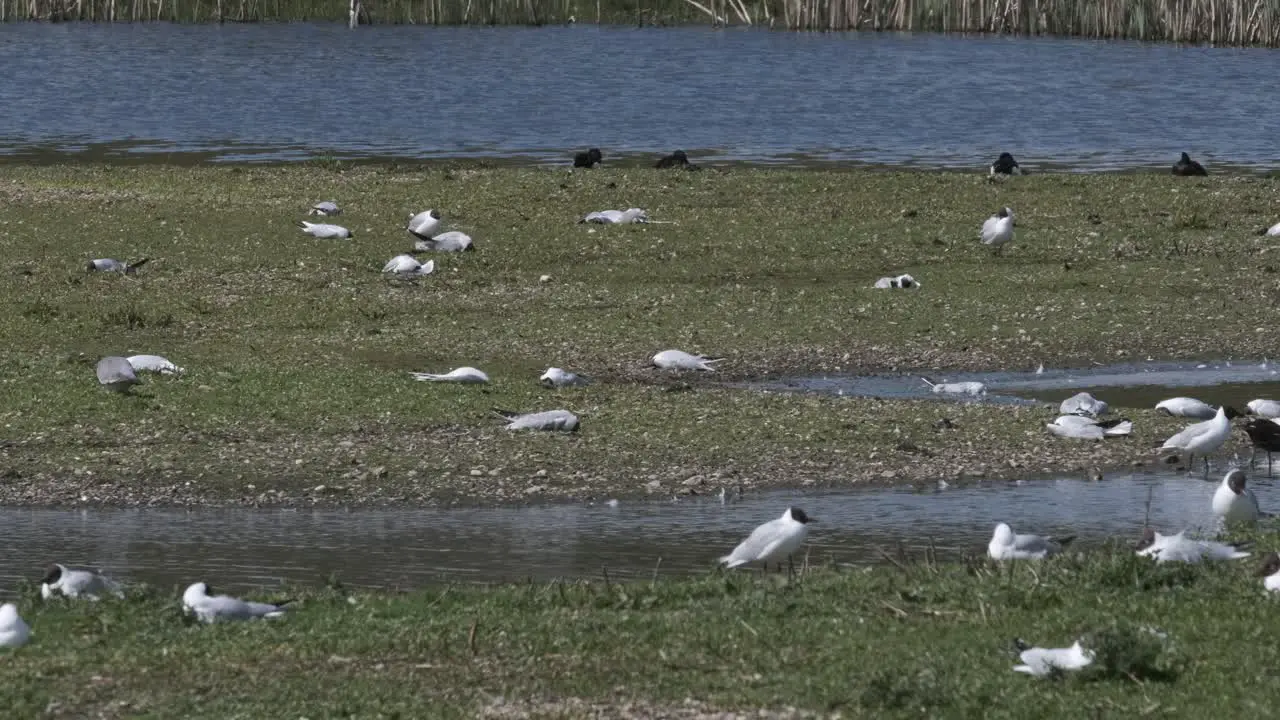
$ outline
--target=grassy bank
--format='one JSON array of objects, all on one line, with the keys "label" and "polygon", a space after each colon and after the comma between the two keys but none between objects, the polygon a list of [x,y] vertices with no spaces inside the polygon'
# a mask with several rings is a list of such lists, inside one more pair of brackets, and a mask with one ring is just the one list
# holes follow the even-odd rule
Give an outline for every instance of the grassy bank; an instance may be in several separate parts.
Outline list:
[{"label": "grassy bank", "polygon": [[[775,27],[796,30],[842,31],[846,30],[1039,35],[1274,47],[1280,44],[1280,26],[1274,9],[1264,2],[1216,4],[1210,0],[1183,2],[1140,0],[1100,2],[1093,0],[1046,0],[1032,4],[1005,0],[926,0],[920,3],[903,0],[598,0],[594,3],[571,0],[456,0],[425,2],[390,0],[360,5],[361,24],[482,25],[531,25],[582,23],[649,25],[706,24]],[[145,22],[150,21],[191,22],[349,21],[350,3],[343,0],[86,0],[70,3],[59,0],[0,0],[0,20]]]},{"label": "grassy bank", "polygon": [[[647,169],[562,170],[86,167],[6,166],[0,185],[0,247],[10,280],[0,285],[4,363],[0,503],[203,503],[415,502],[716,491],[719,486],[906,481],[1124,465],[1151,460],[1151,447],[1181,424],[1136,410],[1134,438],[1097,445],[1057,440],[1042,430],[1053,414],[1043,410],[757,393],[716,387],[712,381],[811,373],[1053,367],[1150,359],[1277,356],[1270,329],[1280,288],[1273,240],[1253,233],[1272,221],[1278,185],[1270,179],[1219,176],[1188,180],[1159,175],[1033,176],[993,185],[977,174],[746,170],[665,173]],[[446,223],[475,237],[476,252],[437,256],[437,273],[411,284],[380,275],[383,262],[411,245],[403,220],[424,207],[442,208]],[[92,365],[104,354],[161,353],[188,370],[180,380],[154,379],[134,399],[109,395],[97,386]],[[582,414],[583,430],[573,436],[508,434],[488,411],[494,406],[526,411],[564,407]],[[670,347],[727,356],[716,376],[674,377],[646,367],[649,356]],[[338,199],[353,241],[317,241],[293,227],[312,201]],[[1002,204],[1018,212],[1018,241],[997,259],[975,239],[980,222]],[[603,227],[574,224],[588,210],[635,205],[676,224]],[[442,371],[461,365],[479,366],[495,379],[485,388],[413,383],[407,370]],[[597,381],[584,389],[546,390],[535,379],[552,364],[585,373]],[[84,273],[88,257],[152,258],[135,277]],[[924,284],[919,291],[873,291],[876,277],[908,271]]]},{"label": "grassy bank", "polygon": [[[25,599],[20,605],[35,634],[31,644],[5,658],[0,700],[10,718],[132,717],[249,718],[274,716],[286,707],[290,717],[557,717],[701,718],[746,717],[972,717],[976,718],[1269,717],[1279,697],[1272,675],[1280,653],[1268,632],[1276,609],[1253,573],[1256,558],[1218,566],[1157,566],[1122,549],[1086,557],[1063,557],[1041,565],[995,569],[987,565],[903,565],[844,572],[819,570],[788,584],[784,576],[744,573],[635,584],[563,584],[438,589],[406,594],[351,594],[335,589],[306,592],[285,619],[245,625],[185,626],[177,610],[179,589],[137,592],[129,601],[66,606]],[[1071,677],[1040,679],[1012,672],[1014,638],[1052,647],[1067,645],[1085,633],[1098,654],[1094,667]]]}]

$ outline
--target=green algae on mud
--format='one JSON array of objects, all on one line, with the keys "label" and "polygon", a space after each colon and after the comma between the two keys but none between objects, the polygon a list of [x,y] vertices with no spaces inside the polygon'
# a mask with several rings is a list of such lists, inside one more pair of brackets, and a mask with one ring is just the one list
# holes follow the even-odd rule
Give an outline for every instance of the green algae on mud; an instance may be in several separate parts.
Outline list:
[{"label": "green algae on mud", "polygon": [[[1052,413],[1037,409],[757,393],[716,387],[713,381],[801,374],[1053,367],[1149,358],[1275,357],[1269,329],[1280,290],[1272,239],[1253,233],[1274,220],[1277,181],[1240,175],[1192,179],[1153,175],[1040,175],[991,184],[981,174],[747,169],[694,173],[628,169],[342,168],[326,167],[6,166],[0,185],[0,244],[10,277],[3,287],[6,381],[0,385],[4,437],[0,502],[28,504],[431,502],[713,491],[720,485],[805,485],[1019,474],[1142,462],[1180,423],[1135,412],[1135,438],[1099,444],[1059,441],[1042,430]],[[404,218],[429,206],[476,239],[475,253],[437,255],[436,273],[411,284],[378,273],[386,259],[410,247]],[[91,366],[102,354],[161,353],[189,371],[180,380],[153,379],[136,398],[112,397],[96,386]],[[582,414],[583,430],[575,436],[511,435],[489,414],[494,406],[524,411],[563,407]],[[315,241],[293,227],[311,202],[337,199],[354,241]],[[646,367],[649,356],[671,347],[727,356],[716,376],[671,376]],[[975,240],[980,221],[1005,204],[1018,214],[1017,240],[996,258]],[[602,228],[574,223],[587,211],[635,205],[674,223]],[[474,364],[495,379],[485,388],[413,383],[407,370],[441,371]],[[133,277],[83,273],[84,261],[92,257],[151,258]],[[553,364],[594,378],[586,388],[547,390],[535,378]],[[911,291],[874,291],[876,277],[909,271],[924,287]],[[946,416],[955,429],[933,427]]]},{"label": "green algae on mud", "polygon": [[[820,568],[800,575],[714,572],[699,578],[626,583],[594,582],[441,587],[408,593],[349,591],[338,586],[287,593],[299,599],[280,620],[209,626],[185,625],[177,609],[179,589],[134,589],[127,600],[77,604],[41,603],[32,589],[18,603],[34,632],[31,644],[1,659],[0,704],[11,718],[56,717],[255,718],[277,716],[287,707],[290,717],[608,717],[657,718],[792,717],[973,717],[977,718],[1192,717],[1221,713],[1234,718],[1268,717],[1278,698],[1272,676],[1280,651],[1265,631],[1276,612],[1253,573],[1258,559],[1207,565],[1156,565],[1120,545],[1100,552],[997,568],[983,561],[949,564],[910,561],[848,571]],[[1083,635],[1098,655],[1093,667],[1066,677],[1038,679],[1014,672],[1014,638],[1049,647],[1064,647]],[[1277,537],[1258,535],[1259,547],[1275,547]],[[279,600],[283,593],[255,594],[254,599]]]}]

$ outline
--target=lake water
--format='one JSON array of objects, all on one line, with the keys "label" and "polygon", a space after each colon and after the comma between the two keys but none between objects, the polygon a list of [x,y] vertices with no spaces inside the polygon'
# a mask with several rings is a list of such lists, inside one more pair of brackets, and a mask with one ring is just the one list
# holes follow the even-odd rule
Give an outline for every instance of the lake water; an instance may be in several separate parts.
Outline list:
[{"label": "lake water", "polygon": [[161,158],[169,160],[297,160],[322,155],[355,158],[488,157],[524,162],[563,162],[570,150],[598,145],[610,157],[685,149],[703,159],[785,163],[848,162],[934,167],[983,167],[1006,148],[1029,166],[1077,170],[1169,166],[1182,149],[1207,162],[1265,168],[1280,162],[1280,135],[1268,88],[1280,74],[1280,52],[1263,49],[1201,48],[1063,39],[855,33],[800,33],[702,28],[646,29],[581,25],[543,28],[365,27],[352,32],[339,25],[297,23],[217,26],[0,23],[0,155],[55,160],[71,153],[94,159]]},{"label": "lake water", "polygon": [[[817,521],[811,527],[809,558],[814,565],[883,563],[884,553],[920,556],[931,547],[942,560],[983,553],[994,523],[1007,520],[1018,531],[1077,536],[1083,549],[1110,537],[1138,538],[1149,498],[1151,525],[1164,531],[1214,529],[1209,503],[1221,475],[1210,481],[1175,472],[1112,475],[1097,483],[1071,477],[1014,482],[987,482],[965,486],[751,494],[723,503],[711,497],[637,502],[462,509],[340,510],[0,509],[0,595],[12,594],[23,578],[35,582],[48,562],[98,567],[124,582],[146,582],[168,590],[202,579],[227,590],[276,587],[284,583],[319,584],[332,574],[351,587],[412,588],[437,583],[599,578],[606,567],[611,578],[644,578],[705,573],[757,524],[777,517],[789,505],[799,505]],[[1249,478],[1266,512],[1278,509],[1275,485],[1263,468]]]}]

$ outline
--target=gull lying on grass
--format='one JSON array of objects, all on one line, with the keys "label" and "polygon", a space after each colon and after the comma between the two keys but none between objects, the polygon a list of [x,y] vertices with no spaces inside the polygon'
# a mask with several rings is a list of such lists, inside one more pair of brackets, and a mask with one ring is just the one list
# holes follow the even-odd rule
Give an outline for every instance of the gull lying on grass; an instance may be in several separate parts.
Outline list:
[{"label": "gull lying on grass", "polygon": [[124,594],[117,583],[97,573],[86,570],[74,570],[57,563],[50,565],[41,581],[41,595],[43,599],[48,600],[59,594],[72,599],[85,598],[96,601],[103,595],[110,594],[123,599]]},{"label": "gull lying on grass", "polygon": [[489,382],[489,378],[486,373],[473,367],[463,366],[442,374],[436,374],[420,372],[411,372],[410,374],[416,381],[447,382],[465,384],[480,384]]},{"label": "gull lying on grass", "polygon": [[1280,418],[1280,401],[1261,399],[1256,399],[1247,403],[1247,413],[1255,415],[1265,418]]},{"label": "gull lying on grass", "polygon": [[313,205],[308,212],[309,215],[315,215],[324,217],[341,215],[342,209],[333,201],[321,201]]},{"label": "gull lying on grass", "polygon": [[507,421],[506,430],[530,430],[576,432],[579,428],[579,420],[577,416],[566,410],[561,409],[524,414],[493,408],[493,412]]},{"label": "gull lying on grass", "polygon": [[402,254],[394,257],[384,265],[382,272],[394,274],[398,276],[424,276],[432,273],[435,268],[434,260],[429,260],[425,265],[411,255]]},{"label": "gull lying on grass", "polygon": [[410,216],[406,229],[409,233],[422,240],[430,240],[439,231],[441,223],[441,215],[437,210],[429,209]]},{"label": "gull lying on grass", "polygon": [[589,383],[588,379],[571,372],[555,367],[550,367],[539,378],[540,383],[545,386],[558,388],[563,387],[585,385]]},{"label": "gull lying on grass", "polygon": [[30,628],[18,613],[16,605],[12,603],[6,603],[0,606],[0,647],[13,649],[23,646],[28,642],[30,635]]},{"label": "gull lying on grass", "polygon": [[186,613],[195,615],[199,621],[207,623],[281,617],[285,611],[284,606],[294,601],[287,600],[276,603],[251,602],[223,595],[212,595],[213,589],[203,582],[197,582],[188,587],[183,595],[183,606]]},{"label": "gull lying on grass", "polygon": [[1197,563],[1203,560],[1226,560],[1247,557],[1251,553],[1240,550],[1233,546],[1217,542],[1191,539],[1185,537],[1185,531],[1170,536],[1162,535],[1147,526],[1136,548],[1138,556],[1155,558],[1157,563],[1174,562]]},{"label": "gull lying on grass", "polygon": [[591,212],[578,221],[579,223],[614,224],[648,223],[649,219],[646,211],[639,208],[631,208],[625,211],[609,210]]},{"label": "gull lying on grass", "polygon": [[722,361],[724,357],[708,357],[701,355],[695,355],[679,350],[670,349],[662,351],[654,355],[651,359],[651,364],[658,368],[666,370],[691,370],[714,371],[712,364]]},{"label": "gull lying on grass", "polygon": [[1258,235],[1275,237],[1280,235],[1280,223],[1277,223],[1269,227],[1263,228],[1257,232]]},{"label": "gull lying on grass", "polygon": [[1099,421],[1088,417],[1077,415],[1061,415],[1053,423],[1045,424],[1048,431],[1055,436],[1074,439],[1095,440],[1100,440],[1106,437],[1116,437],[1130,435],[1132,430],[1132,422],[1123,418],[1106,421]]},{"label": "gull lying on grass", "polygon": [[995,254],[1002,254],[1002,247],[1014,239],[1014,218],[1013,211],[1007,207],[1003,207],[995,214],[984,221],[980,235],[982,244],[995,247]]},{"label": "gull lying on grass", "polygon": [[1272,592],[1280,592],[1280,554],[1273,552],[1264,557],[1262,566],[1258,570],[1257,574],[1264,577],[1263,583],[1266,590]]},{"label": "gull lying on grass", "polygon": [[414,250],[418,252],[426,252],[430,251],[445,252],[474,251],[473,239],[468,235],[460,231],[448,231],[427,239],[419,239],[414,242]]},{"label": "gull lying on grass", "polygon": [[1194,398],[1184,397],[1176,397],[1158,402],[1154,408],[1171,416],[1205,419],[1213,418],[1217,413],[1214,407]]},{"label": "gull lying on grass", "polygon": [[1096,418],[1109,413],[1109,406],[1106,402],[1098,400],[1088,392],[1081,392],[1064,400],[1060,405],[1059,412],[1065,415],[1084,415]]},{"label": "gull lying on grass", "polygon": [[96,374],[100,384],[112,392],[121,393],[128,393],[133,385],[140,384],[133,367],[127,358],[116,356],[109,356],[101,359],[96,366]]},{"label": "gull lying on grass", "polygon": [[[1280,422],[1274,419],[1258,418],[1252,418],[1246,423],[1244,428],[1253,448],[1254,457],[1259,448],[1267,453],[1268,463],[1268,475],[1272,473],[1272,452],[1280,452]],[[1249,460],[1252,464],[1253,457]]]},{"label": "gull lying on grass", "polygon": [[87,272],[114,272],[128,274],[133,274],[136,270],[149,261],[149,258],[144,257],[133,263],[124,262],[114,259],[109,258],[95,259],[88,261],[86,268]]},{"label": "gull lying on grass", "polygon": [[1048,648],[1034,647],[1024,648],[1024,643],[1017,642],[1020,650],[1019,659],[1022,664],[1014,667],[1014,671],[1028,674],[1038,677],[1045,677],[1056,672],[1077,671],[1091,664],[1095,658],[1094,652],[1083,648],[1078,639],[1070,648]]},{"label": "gull lying on grass", "polygon": [[1239,416],[1238,412],[1228,407],[1219,407],[1213,418],[1190,426],[1166,440],[1159,450],[1161,454],[1175,457],[1182,452],[1189,453],[1188,466],[1189,472],[1196,454],[1201,455],[1204,461],[1206,478],[1209,471],[1208,455],[1220,449],[1230,435],[1230,419]]},{"label": "gull lying on grass", "polygon": [[988,554],[991,559],[999,561],[1014,560],[1038,560],[1061,552],[1062,548],[1074,540],[1075,536],[1059,538],[1027,534],[1016,534],[1007,523],[999,523],[995,528],[993,536],[988,545]]},{"label": "gull lying on grass", "polygon": [[1214,515],[1226,525],[1256,525],[1261,513],[1257,499],[1253,491],[1246,486],[1247,480],[1246,474],[1241,469],[1233,469],[1226,474],[1213,496],[1211,506]]},{"label": "gull lying on grass", "polygon": [[181,374],[185,370],[161,356],[143,354],[130,356],[126,360],[136,372],[142,371],[159,373],[168,375]]},{"label": "gull lying on grass", "polygon": [[720,558],[718,562],[728,568],[735,568],[754,562],[761,562],[766,569],[771,562],[781,562],[785,557],[790,564],[792,554],[802,546],[808,535],[808,523],[813,522],[801,508],[789,507],[780,517],[762,524],[755,528],[747,539],[738,544],[731,553]]},{"label": "gull lying on grass", "polygon": [[987,391],[987,387],[981,382],[973,381],[950,383],[933,383],[927,378],[921,377],[922,381],[926,383],[931,389],[933,393],[957,394],[975,396],[986,395]]},{"label": "gull lying on grass", "polygon": [[920,284],[909,274],[904,274],[894,277],[882,277],[876,281],[874,287],[877,289],[906,289],[919,288]]},{"label": "gull lying on grass", "polygon": [[312,223],[305,221],[298,221],[298,227],[305,233],[319,239],[340,239],[353,238],[354,234],[345,227],[334,224],[322,223]]}]

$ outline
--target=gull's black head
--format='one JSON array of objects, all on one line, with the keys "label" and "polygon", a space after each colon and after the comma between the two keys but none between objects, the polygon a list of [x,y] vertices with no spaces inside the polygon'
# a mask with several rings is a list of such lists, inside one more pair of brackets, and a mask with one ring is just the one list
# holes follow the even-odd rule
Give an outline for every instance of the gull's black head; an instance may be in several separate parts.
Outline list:
[{"label": "gull's black head", "polygon": [[57,564],[50,564],[46,569],[46,573],[41,580],[42,583],[47,584],[52,584],[58,582],[62,574],[62,567]]},{"label": "gull's black head", "polygon": [[1180,158],[1180,163],[1185,164],[1189,164],[1192,162],[1187,152],[1182,152]]},{"label": "gull's black head", "polygon": [[1280,571],[1280,554],[1273,552],[1263,558],[1263,562],[1256,573],[1259,576],[1268,576]]},{"label": "gull's black head", "polygon": [[1224,409],[1224,414],[1227,419],[1231,420],[1244,415],[1242,413],[1231,406],[1226,406]]},{"label": "gull's black head", "polygon": [[1002,218],[1009,217],[1010,213],[1010,209],[1006,207],[1002,207],[997,213],[997,217]]},{"label": "gull's black head", "polygon": [[1155,544],[1155,532],[1153,528],[1149,527],[1144,527],[1141,538],[1135,546],[1135,550],[1140,551],[1150,547]]},{"label": "gull's black head", "polygon": [[1243,470],[1233,469],[1228,474],[1226,478],[1226,482],[1230,490],[1237,495],[1241,495],[1245,490],[1247,482],[1247,477]]},{"label": "gull's black head", "polygon": [[802,524],[806,524],[813,521],[803,510],[797,507],[790,507],[789,512],[793,520]]},{"label": "gull's black head", "polygon": [[441,219],[441,215],[438,210],[432,209],[429,214],[430,217],[437,220]]}]

